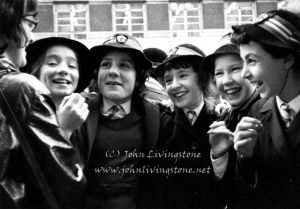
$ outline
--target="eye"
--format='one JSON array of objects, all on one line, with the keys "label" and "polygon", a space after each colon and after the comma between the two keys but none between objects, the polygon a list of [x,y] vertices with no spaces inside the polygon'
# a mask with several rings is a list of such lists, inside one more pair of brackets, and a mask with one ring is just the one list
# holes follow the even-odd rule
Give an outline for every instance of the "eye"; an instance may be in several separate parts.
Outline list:
[{"label": "eye", "polygon": [[129,69],[133,67],[132,66],[130,63],[124,62],[122,63],[120,63],[120,67],[123,68]]},{"label": "eye", "polygon": [[110,66],[110,62],[106,61],[102,61],[104,62],[101,62],[100,67],[103,68],[109,68]]},{"label": "eye", "polygon": [[48,61],[47,64],[48,66],[53,67],[57,66],[57,62],[55,61]]},{"label": "eye", "polygon": [[219,77],[223,76],[224,73],[222,72],[215,72],[215,77]]},{"label": "eye", "polygon": [[255,59],[249,58],[246,60],[246,63],[249,65],[255,65],[257,61]]},{"label": "eye", "polygon": [[67,66],[69,66],[69,68],[73,69],[77,69],[78,68],[77,65],[71,64]]},{"label": "eye", "polygon": [[236,67],[232,69],[232,72],[237,72],[241,70],[243,68],[238,67]]},{"label": "eye", "polygon": [[182,78],[188,77],[188,74],[184,73],[182,75],[181,73],[179,77]]}]

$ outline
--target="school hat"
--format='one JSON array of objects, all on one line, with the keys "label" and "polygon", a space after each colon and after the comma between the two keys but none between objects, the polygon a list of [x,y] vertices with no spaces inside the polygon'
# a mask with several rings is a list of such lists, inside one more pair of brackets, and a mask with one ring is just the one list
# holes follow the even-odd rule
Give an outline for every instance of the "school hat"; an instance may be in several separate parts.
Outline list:
[{"label": "school hat", "polygon": [[38,57],[44,54],[43,52],[53,46],[57,45],[61,45],[66,46],[71,49],[76,53],[79,65],[79,78],[78,85],[75,92],[82,92],[89,84],[93,76],[93,71],[90,65],[90,52],[88,48],[83,44],[78,41],[66,38],[60,37],[51,37],[47,38],[39,39],[31,44],[26,48],[27,58],[27,65],[20,70],[27,73],[34,74],[37,72],[33,72],[33,68],[32,65],[37,61]]},{"label": "school hat", "polygon": [[202,68],[206,70],[211,74],[214,75],[214,62],[216,59],[218,57],[222,55],[229,54],[234,54],[238,56],[240,56],[240,50],[236,45],[232,44],[225,44],[217,49],[211,54],[205,57],[202,62]]},{"label": "school hat", "polygon": [[137,69],[139,70],[146,71],[152,67],[152,63],[146,58],[143,52],[143,50],[140,44],[134,37],[127,34],[119,33],[118,33],[111,36],[109,37],[100,45],[92,47],[90,51],[92,56],[93,66],[94,68],[98,68],[103,57],[109,51],[115,49],[128,51],[134,54],[135,57],[134,62],[142,69]]},{"label": "school hat", "polygon": [[162,50],[158,48],[147,48],[143,51],[145,55],[150,61],[151,61],[154,66],[158,66],[160,64],[167,58],[167,54]]},{"label": "school hat", "polygon": [[273,10],[268,12],[261,15],[254,24],[248,24],[232,26],[233,32],[239,32],[248,34],[252,39],[258,42],[277,47],[286,48],[297,51],[300,51],[300,17],[295,14],[288,11],[282,10]]},{"label": "school hat", "polygon": [[156,67],[155,72],[161,76],[162,76],[165,70],[165,66],[166,64],[179,58],[186,57],[192,57],[192,58],[200,60],[202,63],[202,61],[205,56],[204,52],[200,49],[194,45],[190,44],[182,44],[180,45],[179,45],[170,50],[168,55],[166,59],[159,65]]}]

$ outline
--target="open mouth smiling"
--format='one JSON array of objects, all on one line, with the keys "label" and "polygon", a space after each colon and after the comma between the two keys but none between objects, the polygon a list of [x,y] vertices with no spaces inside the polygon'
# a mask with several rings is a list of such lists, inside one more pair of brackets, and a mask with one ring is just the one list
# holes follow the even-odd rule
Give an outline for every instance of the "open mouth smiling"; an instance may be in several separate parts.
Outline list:
[{"label": "open mouth smiling", "polygon": [[67,80],[68,79],[64,79],[58,78],[60,79],[54,79],[52,82],[56,84],[67,84],[65,85],[71,84],[71,81]]}]

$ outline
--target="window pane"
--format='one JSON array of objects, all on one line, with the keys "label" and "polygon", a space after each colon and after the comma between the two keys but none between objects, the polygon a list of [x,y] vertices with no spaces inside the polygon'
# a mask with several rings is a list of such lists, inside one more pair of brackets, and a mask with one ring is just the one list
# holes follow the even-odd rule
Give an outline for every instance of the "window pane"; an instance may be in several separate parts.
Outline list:
[{"label": "window pane", "polygon": [[70,13],[68,12],[59,12],[58,14],[57,12],[57,17],[60,18],[70,18]]},{"label": "window pane", "polygon": [[77,19],[77,23],[82,25],[86,25],[86,20],[84,19]]},{"label": "window pane", "polygon": [[175,16],[173,24],[174,23],[184,23],[184,18],[180,18],[178,17],[176,18]]},{"label": "window pane", "polygon": [[191,37],[199,37],[200,35],[200,33],[198,32],[188,32],[188,36]]},{"label": "window pane", "polygon": [[58,34],[59,37],[70,38],[71,38],[71,35],[69,34]]},{"label": "window pane", "polygon": [[188,30],[199,30],[200,28],[198,24],[189,24],[188,26]]},{"label": "window pane", "polygon": [[144,5],[140,4],[131,4],[131,9],[142,9],[143,7],[142,6]]},{"label": "window pane", "polygon": [[128,30],[128,26],[124,25],[117,25],[116,30],[119,31],[127,31]]},{"label": "window pane", "polygon": [[116,17],[125,17],[125,12],[116,12]]},{"label": "window pane", "polygon": [[128,5],[124,4],[115,4],[115,8],[118,9],[126,9],[126,6]]},{"label": "window pane", "polygon": [[77,12],[75,15],[75,17],[86,17],[86,12],[84,11],[82,12]]},{"label": "window pane", "polygon": [[252,13],[253,15],[252,10],[241,10],[241,14],[244,15],[252,15]]},{"label": "window pane", "polygon": [[173,30],[184,30],[185,29],[183,24],[176,24],[178,25],[173,25]]},{"label": "window pane", "polygon": [[253,18],[251,17],[242,17],[242,22],[252,22],[253,20]]},{"label": "window pane", "polygon": [[69,26],[58,26],[58,32],[71,32],[71,27]]},{"label": "window pane", "polygon": [[143,25],[133,25],[132,28],[133,31],[143,31]]},{"label": "window pane", "polygon": [[227,21],[232,22],[238,22],[238,17],[227,17]]},{"label": "window pane", "polygon": [[74,29],[75,32],[81,32],[86,31],[86,27],[84,26],[75,26]]},{"label": "window pane", "polygon": [[144,34],[142,33],[132,33],[132,37],[133,36],[137,38],[144,38]]},{"label": "window pane", "polygon": [[87,37],[87,35],[85,34],[74,34],[74,38],[77,39],[86,39]]},{"label": "window pane", "polygon": [[131,12],[131,16],[134,17],[143,17],[143,13],[141,12]]},{"label": "window pane", "polygon": [[58,19],[58,24],[61,25],[69,25],[70,24],[70,20],[68,19],[60,19],[59,21]]},{"label": "window pane", "polygon": [[132,23],[141,23],[139,24],[143,23],[143,19],[132,19]]},{"label": "window pane", "polygon": [[187,18],[187,21],[190,22],[199,22],[199,18],[197,17],[193,17],[191,18]]},{"label": "window pane", "polygon": [[199,12],[197,11],[187,11],[187,15],[190,16],[198,16]]}]

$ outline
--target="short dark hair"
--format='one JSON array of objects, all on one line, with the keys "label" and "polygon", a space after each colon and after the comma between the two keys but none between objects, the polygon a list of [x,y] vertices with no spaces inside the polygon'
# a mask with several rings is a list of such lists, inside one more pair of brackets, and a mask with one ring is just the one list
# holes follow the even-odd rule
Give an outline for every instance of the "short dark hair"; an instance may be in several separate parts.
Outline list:
[{"label": "short dark hair", "polygon": [[[143,69],[143,63],[141,63],[138,55],[133,50],[123,49],[117,48],[119,49],[115,49],[115,51],[121,51],[129,54],[132,59],[134,62],[136,73],[136,79],[137,85],[135,88],[133,93],[141,94],[148,90],[147,89],[145,85],[145,82],[148,76],[149,76],[147,70],[145,69]],[[94,76],[93,79],[97,81],[98,79],[98,73],[103,56],[99,62],[99,66],[98,64],[97,67],[94,72]]]},{"label": "short dark hair", "polygon": [[170,71],[172,69],[187,68],[191,67],[196,74],[197,76],[198,81],[198,85],[204,94],[208,96],[210,94],[207,92],[208,88],[208,87],[211,81],[211,75],[206,71],[202,69],[200,69],[202,60],[198,58],[186,56],[182,56],[184,57],[179,57],[170,61],[165,64],[165,72],[168,71]]},{"label": "short dark hair", "polygon": [[[249,44],[250,41],[254,41],[260,44],[261,47],[275,59],[284,57],[290,54],[292,54],[295,58],[295,63],[294,65],[297,70],[300,66],[300,60],[299,62],[300,57],[300,53],[294,50],[286,48],[269,45],[261,42],[254,39],[246,33],[241,31],[242,30],[237,30],[231,33],[231,42],[234,44],[238,45]],[[239,26],[234,26],[237,28],[239,28]]]},{"label": "short dark hair", "polygon": [[[22,19],[27,15],[31,15],[35,16],[37,13],[37,0],[1,0],[0,3],[0,34],[1,34],[7,37],[7,38],[15,40],[19,47],[25,46],[26,42],[28,41],[26,36],[23,34],[25,33],[21,23],[22,23]],[[3,53],[5,51],[6,47],[0,46],[1,48],[0,53]],[[24,36],[25,40],[24,42],[23,38]]]}]

